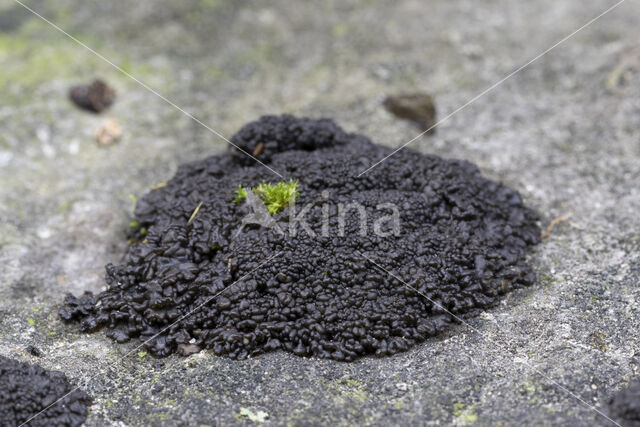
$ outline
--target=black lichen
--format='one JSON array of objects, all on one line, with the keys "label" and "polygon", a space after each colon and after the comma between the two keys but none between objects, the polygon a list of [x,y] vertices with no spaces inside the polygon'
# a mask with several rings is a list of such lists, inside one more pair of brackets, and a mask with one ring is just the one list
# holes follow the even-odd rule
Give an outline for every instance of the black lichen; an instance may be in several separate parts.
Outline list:
[{"label": "black lichen", "polygon": [[70,294],[67,295],[64,301],[64,305],[59,310],[59,316],[66,321],[76,321],[87,317],[95,313],[95,309],[96,299],[91,292],[86,291],[81,298],[77,298]]},{"label": "black lichen", "polygon": [[629,387],[620,391],[608,400],[608,411],[610,417],[624,427],[640,427],[640,381],[634,381],[629,386]]},{"label": "black lichen", "polygon": [[63,373],[55,371],[48,371],[40,367],[0,356],[0,424],[4,426],[17,426],[25,422],[67,394],[63,399],[29,421],[29,426],[78,426],[82,424],[88,415],[88,407],[91,403],[91,398],[83,391],[74,389]]},{"label": "black lichen", "polygon": [[[137,225],[147,230],[146,238],[130,245],[123,265],[107,265],[107,290],[96,296],[68,297],[60,313],[65,320],[80,320],[83,332],[104,328],[108,336],[121,343],[136,337],[144,342],[171,324],[168,330],[144,344],[152,355],[165,356],[177,351],[186,354],[205,348],[217,354],[240,359],[281,348],[299,355],[350,361],[366,354],[389,355],[406,350],[445,329],[457,317],[468,316],[496,303],[501,295],[511,289],[532,283],[536,279],[525,259],[528,247],[540,241],[536,214],[524,205],[518,192],[483,177],[477,167],[465,161],[443,159],[404,149],[357,179],[359,173],[390,152],[389,148],[372,144],[365,136],[346,133],[330,120],[299,119],[291,116],[267,116],[242,128],[231,140],[244,151],[257,153],[258,159],[299,184],[296,205],[276,214],[271,222],[249,221],[251,205],[234,203],[234,190],[276,180],[268,169],[237,150],[181,166],[172,181],[140,198],[135,211]],[[400,222],[397,231],[387,222],[374,234],[375,220],[391,205],[397,208]],[[307,230],[297,227],[294,234],[287,224],[294,210],[298,217],[305,206]],[[368,217],[362,222],[357,208],[348,212],[342,222],[337,212],[352,202],[361,205]],[[407,283],[414,291],[368,261],[366,257]],[[260,264],[276,253],[280,254],[260,268]]]}]

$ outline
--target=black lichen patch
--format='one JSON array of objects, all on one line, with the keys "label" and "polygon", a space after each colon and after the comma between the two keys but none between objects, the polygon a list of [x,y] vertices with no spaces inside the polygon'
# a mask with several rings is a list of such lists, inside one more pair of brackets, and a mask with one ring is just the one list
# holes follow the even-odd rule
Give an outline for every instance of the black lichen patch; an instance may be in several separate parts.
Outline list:
[{"label": "black lichen patch", "polygon": [[54,371],[48,371],[40,367],[0,356],[0,423],[4,426],[17,426],[25,422],[70,392],[66,397],[29,421],[28,426],[78,426],[82,424],[88,415],[88,407],[91,403],[91,399],[84,391],[76,390],[71,392],[74,388],[63,373]]},{"label": "black lichen patch", "polygon": [[[68,295],[60,314],[66,320],[80,320],[83,332],[105,328],[109,337],[121,343],[136,338],[144,342],[171,324],[169,329],[145,344],[150,354],[162,357],[177,351],[186,354],[205,348],[217,354],[239,359],[278,349],[302,355],[349,361],[367,354],[382,356],[404,351],[445,329],[456,317],[467,316],[492,305],[508,290],[533,283],[535,277],[525,260],[527,248],[541,240],[535,212],[524,206],[519,193],[483,177],[477,167],[465,161],[443,159],[406,149],[399,152],[357,179],[359,173],[391,151],[360,135],[346,133],[330,120],[299,119],[291,116],[268,116],[244,126],[233,138],[234,143],[251,154],[260,143],[257,158],[299,184],[296,204],[275,215],[271,221],[252,221],[251,205],[234,203],[236,188],[277,181],[268,169],[237,151],[181,166],[172,181],[140,198],[135,211],[137,226],[146,228],[147,234],[129,247],[124,264],[107,266],[108,289],[97,296],[86,294],[80,300]],[[357,203],[368,217],[361,221],[362,210],[350,209],[341,222],[338,209]],[[369,262],[366,257],[405,281],[414,291]],[[299,216],[305,211],[306,230],[290,218]],[[396,208],[399,221],[379,221],[382,216],[389,216]],[[274,232],[274,223],[286,233]]]},{"label": "black lichen patch", "polygon": [[77,298],[70,294],[67,295],[64,301],[64,305],[59,310],[59,316],[66,321],[77,321],[87,317],[94,313],[97,300],[92,293],[87,291],[81,298]]},{"label": "black lichen patch", "polygon": [[609,416],[624,427],[640,427],[640,381],[635,381],[630,384],[630,386],[614,395],[608,402],[608,408]]}]

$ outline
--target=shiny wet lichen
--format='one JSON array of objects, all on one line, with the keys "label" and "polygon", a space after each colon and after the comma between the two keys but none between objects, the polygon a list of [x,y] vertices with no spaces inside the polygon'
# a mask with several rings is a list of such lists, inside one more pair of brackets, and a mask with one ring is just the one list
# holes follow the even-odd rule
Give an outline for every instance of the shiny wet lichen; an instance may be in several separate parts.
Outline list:
[{"label": "shiny wet lichen", "polygon": [[[256,216],[251,203],[234,203],[234,189],[275,181],[271,171],[238,150],[181,166],[173,179],[139,199],[135,212],[136,227],[147,231],[144,240],[133,240],[122,265],[107,265],[107,290],[97,295],[68,296],[60,312],[62,319],[80,322],[81,331],[106,330],[106,335],[120,343],[139,338],[152,355],[159,356],[210,349],[217,354],[240,359],[279,349],[301,355],[348,361],[369,354],[382,356],[404,351],[439,333],[458,318],[473,314],[498,302],[502,293],[534,282],[535,276],[526,261],[527,249],[541,239],[535,212],[525,206],[518,192],[483,177],[476,165],[404,149],[358,178],[358,174],[390,152],[390,148],[376,145],[362,135],[346,133],[331,120],[302,119],[291,116],[266,116],[243,127],[231,140],[246,153],[258,152],[257,158],[288,179],[298,181],[296,203],[265,219],[246,221]],[[384,206],[397,208],[400,227],[396,230],[386,222],[374,233],[374,220]],[[305,208],[307,229],[291,232],[292,221]],[[341,207],[355,204],[362,207],[339,217]]]}]

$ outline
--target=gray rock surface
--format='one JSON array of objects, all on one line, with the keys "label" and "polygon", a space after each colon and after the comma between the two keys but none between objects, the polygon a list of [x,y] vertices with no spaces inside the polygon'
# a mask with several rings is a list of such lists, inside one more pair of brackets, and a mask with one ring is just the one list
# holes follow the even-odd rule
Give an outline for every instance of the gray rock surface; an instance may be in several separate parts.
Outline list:
[{"label": "gray rock surface", "polygon": [[[240,362],[205,353],[155,360],[138,351],[124,358],[136,345],[117,345],[100,334],[84,335],[59,321],[56,312],[66,292],[100,291],[106,262],[117,262],[124,252],[132,205],[129,194],[138,195],[171,177],[180,163],[226,150],[224,141],[12,1],[0,3],[0,220],[0,354],[61,370],[95,398],[87,425],[212,425],[261,422],[277,425],[295,424],[550,425],[555,424],[602,425],[608,422],[587,405],[600,408],[605,398],[637,376],[640,365],[640,31],[640,2],[629,0],[439,126],[437,133],[411,144],[422,151],[476,162],[487,175],[521,191],[528,204],[541,213],[544,227],[555,218],[570,214],[530,256],[540,278],[535,286],[509,294],[503,304],[406,353],[386,359],[367,358],[351,363],[306,359],[279,352]],[[28,5],[223,135],[230,136],[242,124],[263,114],[287,112],[301,115],[334,117],[346,130],[362,132],[381,144],[400,145],[418,134],[414,127],[389,115],[379,103],[383,94],[421,90],[433,94],[442,118],[612,5],[614,1],[493,1],[303,2],[163,1],[150,2],[29,1]],[[118,90],[116,104],[99,117],[75,109],[65,96],[69,86],[100,75]],[[124,130],[123,140],[111,147],[99,147],[91,134],[106,117],[114,117]],[[31,343],[45,353],[41,359],[22,351]]]}]

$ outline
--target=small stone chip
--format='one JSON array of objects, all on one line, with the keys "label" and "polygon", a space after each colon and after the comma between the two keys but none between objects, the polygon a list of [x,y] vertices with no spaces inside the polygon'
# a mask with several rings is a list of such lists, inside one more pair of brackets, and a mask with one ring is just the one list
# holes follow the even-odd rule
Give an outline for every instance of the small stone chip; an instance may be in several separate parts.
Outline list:
[{"label": "small stone chip", "polygon": [[72,87],[69,92],[69,96],[76,106],[91,112],[99,113],[110,106],[113,102],[116,94],[114,89],[109,86],[101,79],[97,79],[88,85],[80,85]]},{"label": "small stone chip", "polygon": [[[412,122],[423,131],[433,127],[436,123],[437,117],[435,104],[431,95],[424,93],[415,93],[411,94],[403,94],[392,96],[388,96],[384,99],[383,104],[388,111],[398,117]],[[432,128],[428,133],[434,133],[436,128]]]},{"label": "small stone chip", "polygon": [[119,141],[122,135],[122,130],[120,126],[116,120],[112,118],[108,118],[94,131],[94,136],[96,140],[100,146],[107,146],[112,145]]}]

